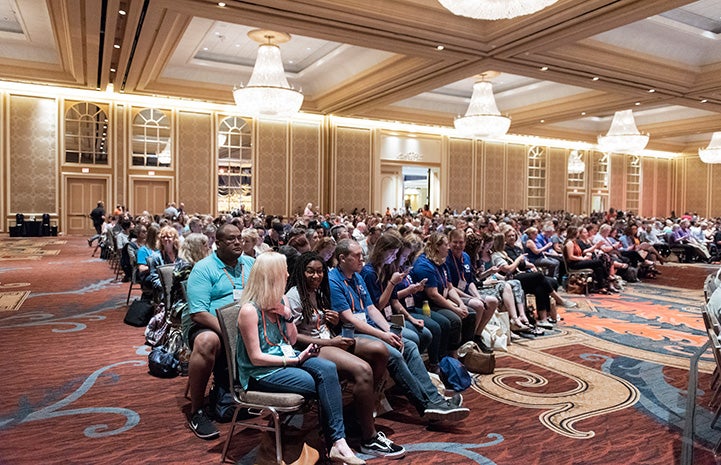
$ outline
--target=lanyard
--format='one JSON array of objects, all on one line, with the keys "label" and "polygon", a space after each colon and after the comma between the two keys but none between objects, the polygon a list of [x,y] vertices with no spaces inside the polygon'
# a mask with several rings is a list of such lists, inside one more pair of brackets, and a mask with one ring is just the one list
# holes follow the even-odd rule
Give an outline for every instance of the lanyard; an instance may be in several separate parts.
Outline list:
[{"label": "lanyard", "polygon": [[[223,271],[226,275],[230,281],[233,288],[234,290],[236,287],[236,285],[230,274],[228,272],[226,268],[224,266]],[[241,266],[240,272],[241,282],[241,289],[244,289],[244,277],[242,263]]]},{"label": "lanyard", "polygon": [[[452,260],[457,273],[459,278],[459,283],[461,280],[465,281],[465,273],[462,273],[460,269],[459,268],[458,263],[455,256],[451,253]],[[463,258],[461,255],[461,268],[463,268]]]},{"label": "lanyard", "polygon": [[[262,320],[263,328],[263,335],[267,343],[271,346],[277,346],[281,344],[276,344],[270,341],[267,335],[266,321],[265,312],[261,309]],[[276,320],[276,324],[278,328],[280,334],[283,340],[286,344],[290,345],[290,344],[283,331],[277,316]]]},{"label": "lanyard", "polygon": [[[350,300],[351,309],[352,313],[355,313],[354,297],[350,286],[347,281],[348,280],[343,279],[345,284],[348,289]],[[358,286],[354,280],[355,288],[356,286],[356,291],[358,294],[359,302],[362,308],[363,304],[360,290]]]}]

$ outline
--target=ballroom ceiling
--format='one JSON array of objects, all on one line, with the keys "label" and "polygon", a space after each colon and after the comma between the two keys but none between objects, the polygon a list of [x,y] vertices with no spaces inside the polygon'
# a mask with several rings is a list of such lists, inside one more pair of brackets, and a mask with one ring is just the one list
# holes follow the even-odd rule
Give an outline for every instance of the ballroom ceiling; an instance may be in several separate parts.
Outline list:
[{"label": "ballroom ceiling", "polygon": [[247,37],[248,30],[262,28],[291,33],[292,39],[280,46],[288,80],[306,95],[302,111],[447,126],[468,107],[475,75],[490,71],[501,73],[492,80],[499,110],[512,117],[511,133],[595,142],[597,135],[607,132],[614,111],[632,108],[640,131],[652,133],[648,149],[689,152],[707,144],[713,131],[721,131],[721,0],[562,0],[538,13],[509,20],[486,21],[454,16],[434,0],[284,0],[226,1],[225,7],[208,0],[0,0],[0,79],[102,90],[112,83],[116,92],[203,100],[231,104],[233,86],[248,81],[258,45]]}]

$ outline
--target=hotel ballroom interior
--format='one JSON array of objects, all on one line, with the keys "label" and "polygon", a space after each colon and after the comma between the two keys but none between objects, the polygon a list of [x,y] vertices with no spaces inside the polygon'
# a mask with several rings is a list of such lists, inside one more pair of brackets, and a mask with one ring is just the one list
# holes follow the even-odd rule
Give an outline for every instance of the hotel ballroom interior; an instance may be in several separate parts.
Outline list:
[{"label": "hotel ballroom interior", "polygon": [[[218,424],[220,439],[202,442],[187,428],[186,378],[160,379],[149,376],[143,329],[123,325],[128,287],[86,242],[94,232],[88,213],[102,200],[109,212],[118,204],[133,212],[162,213],[169,202],[183,202],[185,212],[216,216],[240,209],[293,218],[309,204],[322,213],[419,208],[486,211],[499,221],[523,211],[562,211],[579,218],[611,209],[662,222],[687,214],[713,226],[721,213],[721,0],[225,0],[0,0],[0,332],[4,379],[0,386],[0,464],[219,463],[230,425]],[[387,393],[393,410],[377,417],[375,426],[408,451],[399,464],[716,464],[721,435],[715,358],[716,334],[703,325],[705,276],[718,271],[717,263],[684,263],[672,253],[657,280],[642,279],[618,295],[562,294],[579,306],[559,309],[559,324],[545,336],[513,343],[497,353],[495,374],[473,375],[473,386],[462,393],[471,415],[457,425],[427,423],[397,391]],[[240,464],[275,463],[273,437],[264,432],[237,427],[227,461]],[[284,432],[285,462],[294,463],[304,443],[324,451],[316,426],[304,431],[295,418]],[[473,13],[487,13],[487,9],[507,7],[497,19],[471,17]],[[505,10],[526,3],[539,4],[529,13]],[[395,462],[361,454],[371,465]],[[279,68],[250,76],[262,63]],[[18,213],[27,226],[17,235]],[[451,10],[466,3],[466,17]],[[626,136],[644,143],[624,145]]]}]

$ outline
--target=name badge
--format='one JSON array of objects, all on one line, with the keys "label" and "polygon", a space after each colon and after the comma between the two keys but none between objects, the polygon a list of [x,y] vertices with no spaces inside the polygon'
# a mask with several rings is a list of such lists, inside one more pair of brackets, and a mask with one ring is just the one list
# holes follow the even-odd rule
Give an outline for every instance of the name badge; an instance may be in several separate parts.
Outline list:
[{"label": "name badge", "polygon": [[281,344],[281,346],[280,346],[284,356],[288,358],[292,358],[296,357],[296,354],[294,349],[291,345],[287,344]]},{"label": "name badge", "polygon": [[353,317],[359,321],[364,322],[366,322],[366,316],[364,312],[360,312],[362,313],[357,313],[353,314]]},{"label": "name badge", "polygon": [[414,304],[414,299],[412,295],[409,295],[404,299],[406,308],[410,308],[414,307],[415,303]]},{"label": "name badge", "polygon": [[243,289],[234,289],[233,292],[233,297],[234,301],[238,301],[241,299],[243,291]]},{"label": "name badge", "polygon": [[385,314],[386,319],[389,318],[392,313],[392,310],[391,305],[387,305],[383,310],[384,316]]}]

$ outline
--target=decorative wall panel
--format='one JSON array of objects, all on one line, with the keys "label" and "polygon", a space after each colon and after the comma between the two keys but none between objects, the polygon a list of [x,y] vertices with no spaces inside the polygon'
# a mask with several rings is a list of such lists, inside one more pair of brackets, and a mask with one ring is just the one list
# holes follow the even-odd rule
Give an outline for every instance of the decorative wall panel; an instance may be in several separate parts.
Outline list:
[{"label": "decorative wall panel", "polygon": [[641,203],[639,211],[639,214],[643,216],[653,216],[655,208],[654,187],[656,183],[655,175],[657,163],[657,159],[647,158],[641,158],[641,168],[642,176],[640,189],[641,195]]},{"label": "decorative wall panel", "polygon": [[450,139],[449,144],[448,187],[448,202],[451,207],[458,210],[473,206],[472,192],[473,176],[472,163],[473,165],[473,141],[466,139]]},{"label": "decorative wall panel", "polygon": [[[671,183],[673,172],[674,162],[670,160],[658,159],[656,162],[656,168],[655,179],[656,187],[655,192],[653,216],[666,216],[670,214],[671,190]],[[644,178],[648,175],[644,170]],[[654,194],[648,193],[649,196]]]},{"label": "decorative wall panel", "polygon": [[486,169],[484,175],[484,195],[486,200],[484,208],[492,211],[496,211],[505,207],[504,202],[504,166],[505,144],[499,143],[487,143],[485,145],[485,163]]},{"label": "decorative wall panel", "polygon": [[111,107],[110,126],[113,132],[112,137],[113,144],[111,147],[111,161],[117,175],[113,178],[115,193],[115,203],[127,206],[126,185],[126,181],[123,175],[129,159],[126,143],[127,139],[127,131],[124,123],[126,115],[126,107],[121,105]]},{"label": "decorative wall panel", "polygon": [[176,202],[184,202],[186,212],[215,212],[213,203],[217,196],[213,191],[212,180],[215,172],[216,158],[212,152],[212,114],[178,112],[178,118],[177,150],[178,158],[176,163],[178,179],[178,198]]},{"label": "decorative wall panel", "polygon": [[341,208],[349,212],[354,208],[368,208],[371,204],[371,160],[372,154],[371,131],[367,129],[342,127],[336,127],[335,132],[335,169],[334,184],[336,196],[333,209],[338,212]]},{"label": "decorative wall panel", "polygon": [[558,210],[565,209],[565,205],[567,172],[567,151],[564,149],[550,148],[547,160],[547,182],[548,200],[547,209],[552,210]]},{"label": "decorative wall panel", "polygon": [[527,155],[527,147],[523,145],[512,144],[508,144],[507,148],[506,195],[506,202],[503,208],[510,210],[512,209],[517,211],[525,208],[526,191],[527,165],[526,159]]},{"label": "decorative wall panel", "polygon": [[[705,216],[707,213],[707,204],[706,200],[708,185],[708,170],[707,165],[700,160],[697,156],[685,157],[686,174],[685,197],[685,203],[684,210],[689,211],[693,211]],[[683,213],[676,211],[677,215]]]},{"label": "decorative wall panel", "polygon": [[57,100],[22,96],[10,96],[9,137],[10,142],[9,153],[10,169],[9,178],[11,195],[9,209],[11,213],[21,212],[28,213],[46,213],[57,214],[57,180],[58,174],[57,151]]},{"label": "decorative wall panel", "polygon": [[711,165],[710,192],[710,202],[708,216],[716,217],[721,216],[721,165],[717,164]]},{"label": "decorative wall panel", "polygon": [[293,123],[291,130],[291,155],[290,159],[291,167],[291,201],[290,208],[292,213],[303,213],[304,206],[311,201],[315,207],[320,203],[321,167],[321,137],[319,124],[299,123]]},{"label": "decorative wall panel", "polygon": [[485,167],[485,162],[484,145],[482,141],[475,141],[476,157],[476,168],[474,180],[476,184],[476,193],[473,204],[475,208],[483,208],[485,204],[485,181],[484,177]]},{"label": "decorative wall panel", "polygon": [[267,214],[288,214],[286,200],[288,179],[287,160],[288,132],[286,122],[256,121],[259,126],[257,144],[258,164],[253,181],[256,185],[255,193],[256,197],[253,201],[257,211],[263,206]]},{"label": "decorative wall panel", "polygon": [[625,208],[624,203],[625,186],[626,184],[624,175],[626,159],[624,155],[620,154],[613,154],[610,156],[609,189],[609,208],[614,208],[617,210],[622,210]]}]

